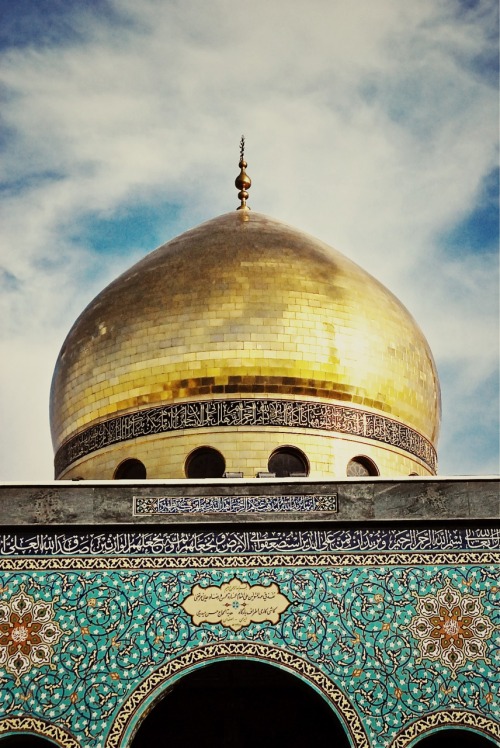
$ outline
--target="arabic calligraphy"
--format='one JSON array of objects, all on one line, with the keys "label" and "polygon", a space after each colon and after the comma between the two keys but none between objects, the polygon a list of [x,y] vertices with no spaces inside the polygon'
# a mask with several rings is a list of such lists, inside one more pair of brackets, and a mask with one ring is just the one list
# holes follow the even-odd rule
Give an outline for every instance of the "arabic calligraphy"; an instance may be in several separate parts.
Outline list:
[{"label": "arabic calligraphy", "polygon": [[274,625],[278,623],[281,614],[288,608],[291,603],[280,591],[279,586],[275,583],[265,586],[256,584],[252,585],[235,577],[228,582],[218,586],[202,587],[198,585],[193,586],[191,593],[180,605],[190,617],[194,626],[199,626],[203,623],[219,624],[234,631],[238,631],[252,623],[260,623],[267,621]]},{"label": "arabic calligraphy", "polygon": [[55,458],[56,474],[60,474],[66,467],[75,461],[107,446],[140,437],[194,428],[260,426],[284,428],[302,428],[355,435],[397,447],[419,458],[435,472],[437,461],[436,453],[431,443],[420,434],[404,424],[387,417],[334,403],[260,398],[230,400],[226,399],[169,404],[122,415],[92,426],[67,441],[58,451]]},{"label": "arabic calligraphy", "polygon": [[500,528],[457,527],[453,528],[420,528],[306,529],[211,530],[124,532],[110,530],[101,532],[35,532],[25,531],[0,533],[0,556],[81,556],[148,555],[237,554],[288,553],[384,552],[459,551],[495,551],[500,549]]},{"label": "arabic calligraphy", "polygon": [[149,514],[160,514],[255,513],[329,512],[337,512],[337,494],[324,495],[233,496],[159,497],[133,497],[134,515]]}]

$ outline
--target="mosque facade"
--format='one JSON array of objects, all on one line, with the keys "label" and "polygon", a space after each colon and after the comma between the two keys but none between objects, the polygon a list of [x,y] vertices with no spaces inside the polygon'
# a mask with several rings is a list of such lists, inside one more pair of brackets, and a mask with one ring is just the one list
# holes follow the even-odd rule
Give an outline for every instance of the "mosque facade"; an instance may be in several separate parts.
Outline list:
[{"label": "mosque facade", "polygon": [[440,423],[440,385],[431,350],[416,322],[396,297],[351,260],[315,239],[247,207],[249,180],[242,150],[237,181],[241,208],[197,227],[152,252],[104,289],[75,322],[60,352],[53,378],[50,415],[55,457],[55,481],[49,485],[0,485],[0,747],[54,745],[69,748],[140,748],[144,746],[343,746],[354,748],[430,748],[443,740],[476,747],[500,745],[499,482],[493,478],[438,478],[436,449]]}]

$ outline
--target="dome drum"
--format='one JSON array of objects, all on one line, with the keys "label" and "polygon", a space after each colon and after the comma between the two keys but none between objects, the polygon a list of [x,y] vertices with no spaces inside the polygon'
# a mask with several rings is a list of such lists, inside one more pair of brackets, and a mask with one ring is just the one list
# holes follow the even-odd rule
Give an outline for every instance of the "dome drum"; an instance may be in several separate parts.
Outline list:
[{"label": "dome drum", "polygon": [[358,455],[363,455],[372,460],[382,475],[408,475],[412,473],[423,475],[432,475],[433,471],[423,460],[393,445],[387,445],[358,435],[324,432],[318,429],[246,425],[221,428],[212,427],[187,429],[168,433],[138,437],[111,444],[74,459],[57,477],[68,479],[78,477],[91,479],[97,474],[103,479],[115,478],[117,467],[127,460],[140,460],[144,465],[149,479],[159,479],[163,478],[182,479],[190,476],[185,466],[192,452],[200,448],[214,448],[223,456],[225,463],[225,472],[242,472],[245,478],[254,478],[258,473],[268,471],[271,455],[279,448],[286,447],[296,449],[303,453],[308,465],[307,474],[317,478],[346,477],[348,463]]}]

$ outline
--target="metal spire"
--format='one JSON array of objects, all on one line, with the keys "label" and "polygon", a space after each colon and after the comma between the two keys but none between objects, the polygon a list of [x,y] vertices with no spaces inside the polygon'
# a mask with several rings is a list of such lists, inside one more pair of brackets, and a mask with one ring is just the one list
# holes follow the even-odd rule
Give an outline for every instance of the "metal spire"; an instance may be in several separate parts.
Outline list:
[{"label": "metal spire", "polygon": [[237,210],[245,209],[246,210],[251,210],[247,205],[246,201],[248,197],[248,190],[251,186],[251,178],[246,174],[245,170],[247,166],[247,163],[244,158],[245,137],[242,135],[240,143],[240,162],[239,160],[240,173],[235,181],[235,187],[239,190],[238,197],[241,203]]}]

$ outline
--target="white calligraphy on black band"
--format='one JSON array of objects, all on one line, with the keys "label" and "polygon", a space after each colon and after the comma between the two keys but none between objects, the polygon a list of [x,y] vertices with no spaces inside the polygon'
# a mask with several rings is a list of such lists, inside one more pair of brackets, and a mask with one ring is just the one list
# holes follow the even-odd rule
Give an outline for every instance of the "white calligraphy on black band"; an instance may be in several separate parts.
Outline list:
[{"label": "white calligraphy on black band", "polygon": [[455,527],[451,528],[393,528],[351,529],[346,527],[337,529],[298,529],[236,530],[144,531],[124,531],[38,532],[30,531],[0,534],[0,557],[39,556],[135,556],[219,554],[245,554],[340,553],[363,552],[367,553],[420,552],[477,552],[492,551],[496,553],[500,550],[500,528]]},{"label": "white calligraphy on black band", "polygon": [[260,426],[283,428],[302,428],[347,434],[370,439],[399,448],[422,460],[433,472],[437,467],[436,453],[431,443],[419,433],[402,423],[381,415],[333,403],[272,399],[225,399],[178,403],[142,410],[116,417],[92,426],[68,440],[58,451],[55,458],[56,475],[60,474],[67,466],[99,449],[135,438],[196,428]]},{"label": "white calligraphy on black band", "polygon": [[293,495],[239,496],[202,496],[190,497],[176,496],[154,497],[134,497],[134,515],[151,514],[185,514],[266,513],[337,512],[337,494],[327,495]]}]

